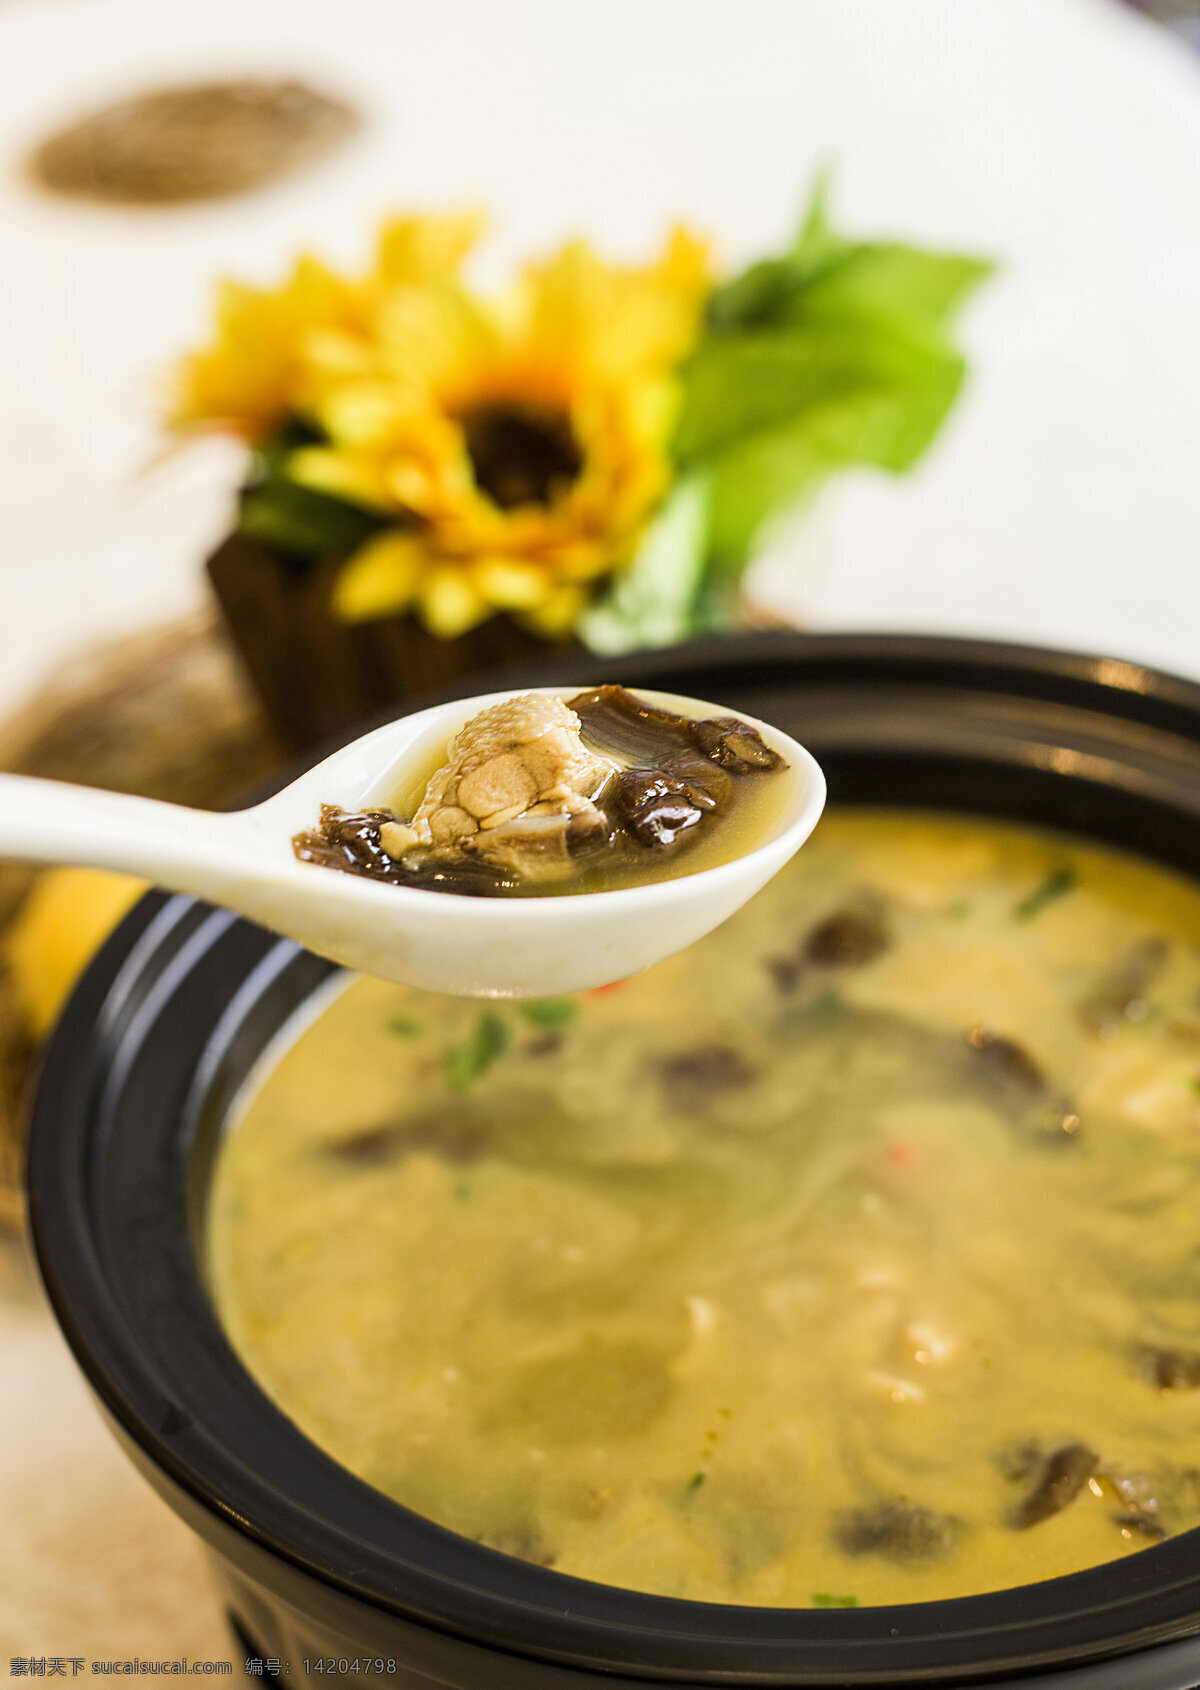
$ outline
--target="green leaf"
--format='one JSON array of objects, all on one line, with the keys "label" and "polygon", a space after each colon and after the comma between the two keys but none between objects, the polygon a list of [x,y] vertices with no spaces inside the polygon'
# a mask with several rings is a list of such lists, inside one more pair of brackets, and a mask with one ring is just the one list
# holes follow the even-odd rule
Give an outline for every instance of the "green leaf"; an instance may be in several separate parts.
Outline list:
[{"label": "green leaf", "polygon": [[448,1050],[443,1058],[443,1070],[446,1083],[451,1090],[462,1091],[469,1089],[507,1051],[510,1041],[510,1032],[506,1023],[493,1013],[487,1012],[480,1016],[473,1030],[466,1040]]},{"label": "green leaf", "polygon": [[855,245],[834,233],[828,214],[829,171],[819,173],[798,235],[791,249],[778,258],[757,261],[737,276],[713,290],[706,305],[706,326],[716,334],[748,327],[769,326],[793,295],[825,271],[835,267]]},{"label": "green leaf", "polygon": [[[912,466],[930,444],[959,391],[964,369],[957,355],[937,351],[918,355],[912,342],[891,339],[882,346],[873,372],[867,369],[865,354],[854,371],[833,366],[822,394],[815,371],[808,379],[809,404],[791,418],[726,441],[707,462],[712,487],[709,527],[710,571],[738,574],[765,521],[779,511],[813,495],[832,471],[853,464],[869,464],[897,474]],[[753,359],[740,360],[748,370]]]},{"label": "green leaf", "polygon": [[704,579],[696,600],[695,625],[718,625],[727,617],[734,585],[764,525],[778,511],[813,494],[839,468],[863,463],[897,474],[909,471],[929,446],[961,389],[966,366],[949,335],[954,313],[992,267],[975,257],[926,251],[907,243],[851,241],[836,232],[829,216],[827,178],[816,184],[800,233],[786,253],[753,265],[710,295],[704,332],[681,370],[682,399],[672,449],[684,473],[707,472],[711,486]]},{"label": "green leaf", "polygon": [[917,329],[902,331],[893,324],[868,323],[853,326],[829,324],[761,331],[701,343],[684,370],[684,396],[674,440],[674,452],[682,465],[708,464],[715,455],[757,434],[802,423],[815,441],[832,444],[840,461],[873,461],[893,470],[907,469],[924,448],[962,383],[963,360],[936,337]]},{"label": "green leaf", "polygon": [[407,1038],[419,1036],[422,1027],[417,1021],[404,1017],[391,1017],[386,1024],[387,1031],[395,1036]]},{"label": "green leaf", "polygon": [[585,645],[605,656],[643,647],[674,644],[693,632],[697,597],[702,583],[707,543],[709,488],[707,477],[696,474],[681,477],[643,537],[634,559],[597,601],[585,611],[577,630]]},{"label": "green leaf", "polygon": [[305,559],[350,552],[386,524],[387,518],[331,495],[299,485],[288,478],[287,467],[292,453],[303,446],[321,443],[327,438],[309,420],[295,416],[286,419],[271,438],[261,444],[254,453],[254,479],[241,497],[238,530],[276,550]]},{"label": "green leaf", "polygon": [[811,284],[784,303],[780,320],[789,323],[812,323],[819,320],[890,319],[902,325],[945,331],[968,296],[995,268],[990,262],[969,256],[932,252],[901,243],[858,244],[832,271],[814,278]]},{"label": "green leaf", "polygon": [[241,498],[238,527],[241,532],[277,550],[300,557],[311,558],[351,552],[386,524],[384,519],[331,496],[296,485],[279,475],[250,487]]},{"label": "green leaf", "polygon": [[763,525],[780,509],[797,505],[815,493],[836,465],[809,436],[809,424],[805,420],[795,425],[765,432],[733,445],[712,465],[712,511],[710,523],[709,587],[721,579],[736,580]]},{"label": "green leaf", "polygon": [[517,1013],[538,1027],[555,1029],[564,1027],[572,1022],[578,1014],[579,1006],[574,1000],[567,998],[525,1001],[517,1003]]},{"label": "green leaf", "polygon": [[780,326],[825,315],[884,314],[906,322],[945,326],[972,290],[993,271],[993,263],[976,257],[930,251],[897,241],[867,242],[846,239],[834,231],[829,214],[829,172],[817,179],[799,234],[791,249],[778,258],[759,261],[712,292],[706,310],[706,326],[717,335],[739,329]]},{"label": "green leaf", "polygon": [[822,1592],[812,1594],[810,1599],[814,1607],[821,1608],[854,1608],[858,1606],[858,1599],[856,1595],[850,1594],[845,1595]]},{"label": "green leaf", "polygon": [[305,418],[294,415],[283,420],[272,436],[257,445],[254,452],[255,476],[257,480],[271,479],[284,473],[288,459],[293,451],[311,445],[328,444],[328,436],[317,426]]}]

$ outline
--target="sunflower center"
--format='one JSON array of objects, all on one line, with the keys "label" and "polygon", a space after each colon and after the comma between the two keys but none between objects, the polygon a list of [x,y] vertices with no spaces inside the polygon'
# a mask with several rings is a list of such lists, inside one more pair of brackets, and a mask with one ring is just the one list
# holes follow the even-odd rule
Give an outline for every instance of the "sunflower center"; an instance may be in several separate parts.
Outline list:
[{"label": "sunflower center", "polygon": [[553,408],[521,403],[498,403],[481,408],[463,419],[464,434],[476,484],[496,505],[506,510],[524,504],[552,505],[577,478],[584,460],[567,415]]}]

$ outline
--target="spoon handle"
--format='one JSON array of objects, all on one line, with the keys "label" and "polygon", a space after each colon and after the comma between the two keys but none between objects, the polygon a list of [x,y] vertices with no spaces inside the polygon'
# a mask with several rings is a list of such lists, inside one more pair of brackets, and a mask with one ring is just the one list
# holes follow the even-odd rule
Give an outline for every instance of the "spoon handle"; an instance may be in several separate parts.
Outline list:
[{"label": "spoon handle", "polygon": [[215,851],[219,850],[230,818],[140,797],[25,776],[0,775],[0,858],[27,862],[86,865],[130,873],[179,890],[199,890]]}]

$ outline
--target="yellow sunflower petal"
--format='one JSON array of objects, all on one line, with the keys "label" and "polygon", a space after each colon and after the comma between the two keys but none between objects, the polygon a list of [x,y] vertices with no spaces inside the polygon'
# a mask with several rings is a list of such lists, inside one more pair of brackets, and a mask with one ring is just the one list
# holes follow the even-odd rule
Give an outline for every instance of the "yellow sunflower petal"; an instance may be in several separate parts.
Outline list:
[{"label": "yellow sunflower petal", "polygon": [[170,420],[178,427],[207,421],[259,441],[296,406],[303,373],[302,343],[314,328],[339,329],[362,328],[355,288],[314,257],[304,255],[278,289],[259,289],[228,281],[218,284],[215,338],[208,348],[183,360],[176,372],[169,408]]},{"label": "yellow sunflower petal", "polygon": [[544,600],[553,587],[553,577],[539,564],[501,557],[479,559],[470,566],[470,578],[473,585],[488,604],[496,608],[529,610]]},{"label": "yellow sunflower petal", "polygon": [[287,473],[291,480],[304,487],[373,509],[388,509],[387,485],[376,464],[364,455],[322,447],[305,447],[294,450],[287,458]]},{"label": "yellow sunflower petal", "polygon": [[702,301],[712,284],[711,243],[678,223],[671,230],[663,252],[654,268],[655,277],[694,306]]},{"label": "yellow sunflower petal", "polygon": [[420,283],[437,276],[455,274],[468,253],[478,241],[486,226],[486,214],[478,207],[444,216],[419,215],[387,219],[380,231],[374,273],[376,279],[386,287],[409,282]]},{"label": "yellow sunflower petal", "polygon": [[381,367],[393,379],[435,392],[452,406],[457,389],[477,379],[479,370],[496,354],[499,329],[486,307],[453,282],[438,279],[420,287],[397,287],[380,305],[377,326]]},{"label": "yellow sunflower petal", "polygon": [[433,634],[445,639],[456,638],[487,618],[493,610],[472,584],[463,570],[453,567],[434,567],[422,582],[418,594],[418,603],[425,624]]},{"label": "yellow sunflower petal", "polygon": [[544,262],[528,266],[522,273],[521,296],[529,342],[553,358],[582,360],[589,370],[627,378],[638,372],[665,371],[676,364],[695,336],[708,283],[707,246],[681,227],[674,230],[659,258],[647,267],[614,268],[604,265],[585,241],[571,241]]},{"label": "yellow sunflower petal", "polygon": [[587,593],[578,587],[558,586],[539,605],[521,615],[521,621],[535,633],[551,639],[562,639],[570,633],[587,601]]},{"label": "yellow sunflower petal", "polygon": [[[216,422],[258,441],[290,414],[312,419],[330,440],[293,453],[288,468],[298,482],[375,510],[418,517],[421,528],[391,529],[353,557],[338,582],[337,613],[357,621],[411,608],[435,632],[448,639],[501,610],[555,638],[567,632],[599,580],[624,566],[671,481],[669,438],[678,399],[676,371],[698,329],[709,277],[706,245],[685,229],[674,230],[658,254],[642,266],[610,266],[584,241],[572,241],[522,272],[518,285],[503,299],[478,297],[461,279],[461,265],[481,227],[478,215],[397,218],[385,225],[366,273],[350,281],[308,257],[273,291],[230,285],[223,291],[214,343],[185,364],[177,378],[176,417]],[[529,492],[509,504],[497,489],[525,482],[495,479],[507,453],[532,452]]]},{"label": "yellow sunflower petal", "polygon": [[332,390],[319,409],[319,418],[333,443],[353,448],[385,440],[405,414],[403,396],[387,381],[369,379],[345,383]]},{"label": "yellow sunflower petal", "polygon": [[373,620],[400,612],[409,606],[417,590],[426,562],[425,550],[415,537],[389,530],[366,541],[347,561],[335,582],[331,602],[335,615],[345,622],[354,623]]},{"label": "yellow sunflower petal", "polygon": [[624,552],[607,535],[602,542],[583,542],[564,548],[555,555],[556,575],[563,584],[570,584],[591,581],[619,566],[624,560]]},{"label": "yellow sunflower petal", "polygon": [[327,382],[362,378],[374,369],[373,347],[365,336],[344,330],[320,327],[306,331],[300,339],[300,354],[310,378]]}]

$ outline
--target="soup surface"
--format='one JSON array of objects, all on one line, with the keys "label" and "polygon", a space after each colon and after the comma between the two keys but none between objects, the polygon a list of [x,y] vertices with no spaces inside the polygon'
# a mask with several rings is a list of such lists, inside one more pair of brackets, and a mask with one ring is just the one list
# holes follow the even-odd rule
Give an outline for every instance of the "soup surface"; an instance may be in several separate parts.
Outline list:
[{"label": "soup surface", "polygon": [[937,816],[834,813],[792,865],[736,917],[692,949],[615,988],[539,1004],[483,1006],[363,979],[348,987],[265,1074],[222,1151],[211,1204],[211,1278],[220,1314],[247,1367],[302,1431],[370,1484],[450,1528],[522,1558],[614,1585],[720,1602],[827,1606],[910,1601],[1006,1587],[1104,1562],[1200,1523],[1200,890],[1163,870],[1061,837]]}]

